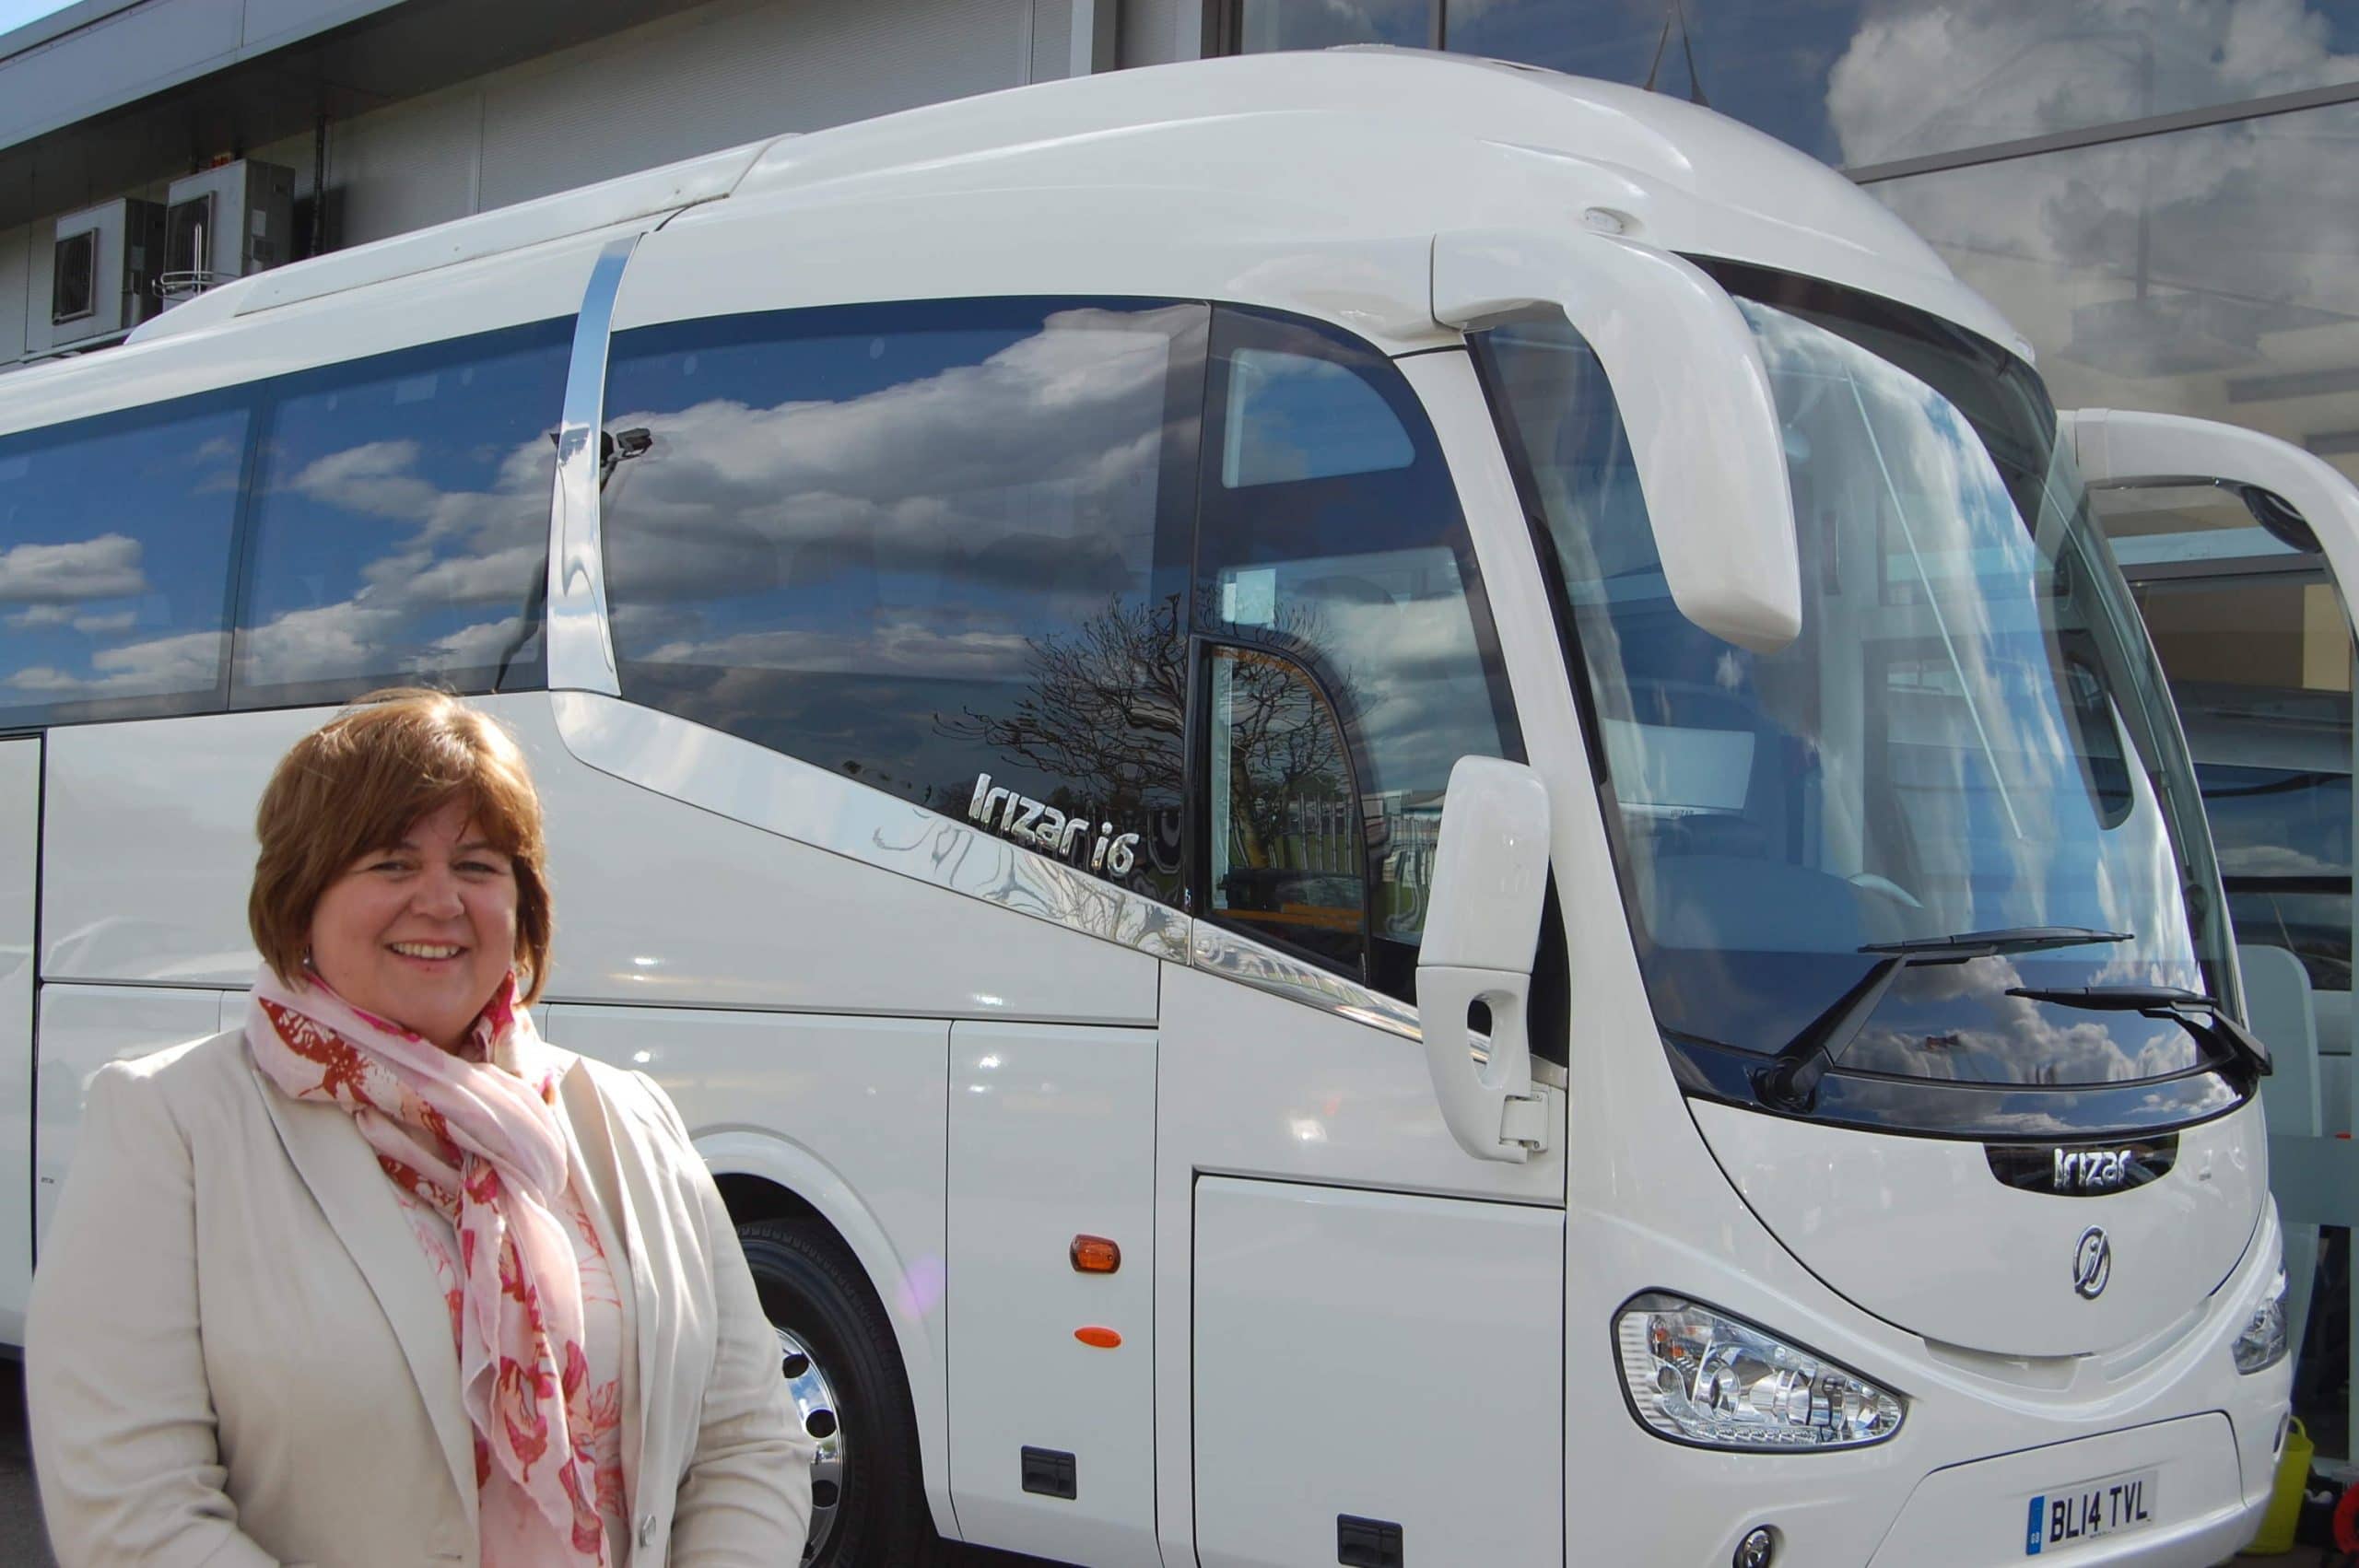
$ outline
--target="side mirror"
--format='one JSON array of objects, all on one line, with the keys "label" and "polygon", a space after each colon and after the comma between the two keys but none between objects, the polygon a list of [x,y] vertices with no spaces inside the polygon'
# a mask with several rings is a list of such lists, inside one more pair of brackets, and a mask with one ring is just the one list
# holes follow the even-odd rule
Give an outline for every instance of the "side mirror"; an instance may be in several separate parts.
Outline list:
[{"label": "side mirror", "polygon": [[[1455,764],[1447,788],[1417,970],[1416,991],[1428,1068],[1444,1120],[1461,1146],[1477,1158],[1520,1164],[1546,1146],[1546,1106],[1532,1085],[1528,1031],[1528,1001],[1548,869],[1551,814],[1545,787],[1532,767],[1497,759],[1468,756]],[[1486,1057],[1477,1062],[1468,1019],[1477,1001],[1487,1005],[1492,1025]]]},{"label": "side mirror", "polygon": [[2259,486],[2289,503],[2317,539],[2349,613],[2359,588],[2359,488],[2325,460],[2283,440],[2233,425],[2161,414],[2090,408],[2060,414],[2060,436],[2071,441],[2083,481],[2092,486],[2181,482]]},{"label": "side mirror", "polygon": [[1432,313],[1438,323],[1470,333],[1522,319],[1561,314],[1589,342],[1612,384],[1628,436],[1670,594],[1682,614],[1707,632],[1758,653],[1775,653],[1800,634],[1802,611],[1799,555],[1781,431],[1766,369],[1753,333],[1726,291],[1693,264],[1667,252],[1599,233],[1460,229],[1435,237]]}]

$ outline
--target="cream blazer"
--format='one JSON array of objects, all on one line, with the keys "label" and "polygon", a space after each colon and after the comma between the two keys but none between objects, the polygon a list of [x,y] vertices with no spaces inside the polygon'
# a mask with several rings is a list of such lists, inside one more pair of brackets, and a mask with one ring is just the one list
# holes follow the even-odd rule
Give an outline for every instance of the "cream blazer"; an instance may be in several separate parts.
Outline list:
[{"label": "cream blazer", "polygon": [[[478,1563],[473,1435],[462,1406],[449,1312],[390,1186],[346,1111],[286,1096],[256,1067],[238,1030],[100,1071],[93,1082],[74,1165],[41,1249],[29,1307],[26,1352],[31,1436],[43,1508],[61,1568],[138,1563],[164,1568],[397,1568]],[[575,1168],[622,1278],[638,1353],[626,1361],[624,1471],[630,1505],[628,1568],[775,1568],[799,1562],[809,1517],[811,1450],[780,1380],[778,1346],[717,1190],[669,1100],[648,1078],[582,1059],[560,1085]]]}]

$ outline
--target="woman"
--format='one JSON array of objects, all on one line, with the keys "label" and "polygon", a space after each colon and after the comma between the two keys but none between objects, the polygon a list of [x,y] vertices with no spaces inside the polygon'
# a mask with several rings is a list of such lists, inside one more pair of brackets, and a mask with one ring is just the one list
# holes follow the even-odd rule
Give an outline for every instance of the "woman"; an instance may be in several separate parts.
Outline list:
[{"label": "woman", "polygon": [[808,1520],[810,1449],[779,1376],[778,1349],[718,1193],[669,1101],[649,1079],[562,1053],[538,1038],[527,1011],[548,971],[551,920],[539,805],[515,743],[491,720],[441,694],[398,690],[364,698],[288,752],[263,794],[249,924],[264,959],[241,1029],[102,1070],[93,1081],[69,1180],[43,1245],[28,1324],[31,1434],[45,1513],[61,1567],[132,1562],[244,1568],[300,1562],[346,1568],[452,1562],[492,1568],[775,1568],[798,1562]]}]

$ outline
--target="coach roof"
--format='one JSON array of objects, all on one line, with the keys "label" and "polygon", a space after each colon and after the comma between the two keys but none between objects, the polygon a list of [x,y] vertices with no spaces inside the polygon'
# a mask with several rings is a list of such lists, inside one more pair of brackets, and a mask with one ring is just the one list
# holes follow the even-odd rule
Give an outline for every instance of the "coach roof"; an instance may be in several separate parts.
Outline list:
[{"label": "coach roof", "polygon": [[941,238],[984,242],[994,204],[1016,230],[995,242],[1020,243],[1045,204],[1065,203],[1062,230],[1085,232],[1097,214],[1134,241],[1143,217],[1181,235],[1210,212],[1277,252],[1309,240],[1325,256],[1357,240],[1411,240],[1444,228],[1579,225],[1590,209],[1604,209],[1633,236],[1668,249],[1807,273],[1927,309],[2023,351],[2020,338],[1903,223],[1838,174],[1776,140],[1711,111],[1640,90],[1511,64],[1419,51],[1351,49],[1247,56],[1124,71],[992,93],[722,152],[310,260],[232,283],[142,326],[134,343],[178,336],[243,315],[576,235],[697,207],[683,222],[732,224],[792,214],[804,240],[825,233],[827,209],[866,213],[854,228],[874,233],[879,209],[957,202],[959,230]]}]

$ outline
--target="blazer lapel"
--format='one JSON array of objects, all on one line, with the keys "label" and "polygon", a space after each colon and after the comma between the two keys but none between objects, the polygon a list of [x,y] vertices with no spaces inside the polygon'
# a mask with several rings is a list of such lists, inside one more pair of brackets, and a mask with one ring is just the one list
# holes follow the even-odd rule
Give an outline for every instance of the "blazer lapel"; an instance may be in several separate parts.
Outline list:
[{"label": "blazer lapel", "polygon": [[475,1532],[478,1503],[472,1433],[462,1402],[449,1311],[388,1180],[346,1111],[335,1106],[302,1102],[288,1097],[250,1063],[269,1115],[295,1167],[371,1290],[404,1353],[461,1499],[471,1536]]},{"label": "blazer lapel", "polygon": [[610,1110],[591,1072],[577,1061],[562,1080],[560,1092],[576,1150],[592,1176],[597,1196],[611,1208],[604,1216],[627,1259],[633,1297],[632,1328],[636,1345],[638,1415],[623,1448],[624,1483],[635,1515],[640,1514],[639,1479],[644,1471],[649,1435],[657,1422],[657,1369],[673,1320],[656,1286],[640,1215],[651,1196],[633,1189],[632,1173],[616,1155],[621,1141]]}]

